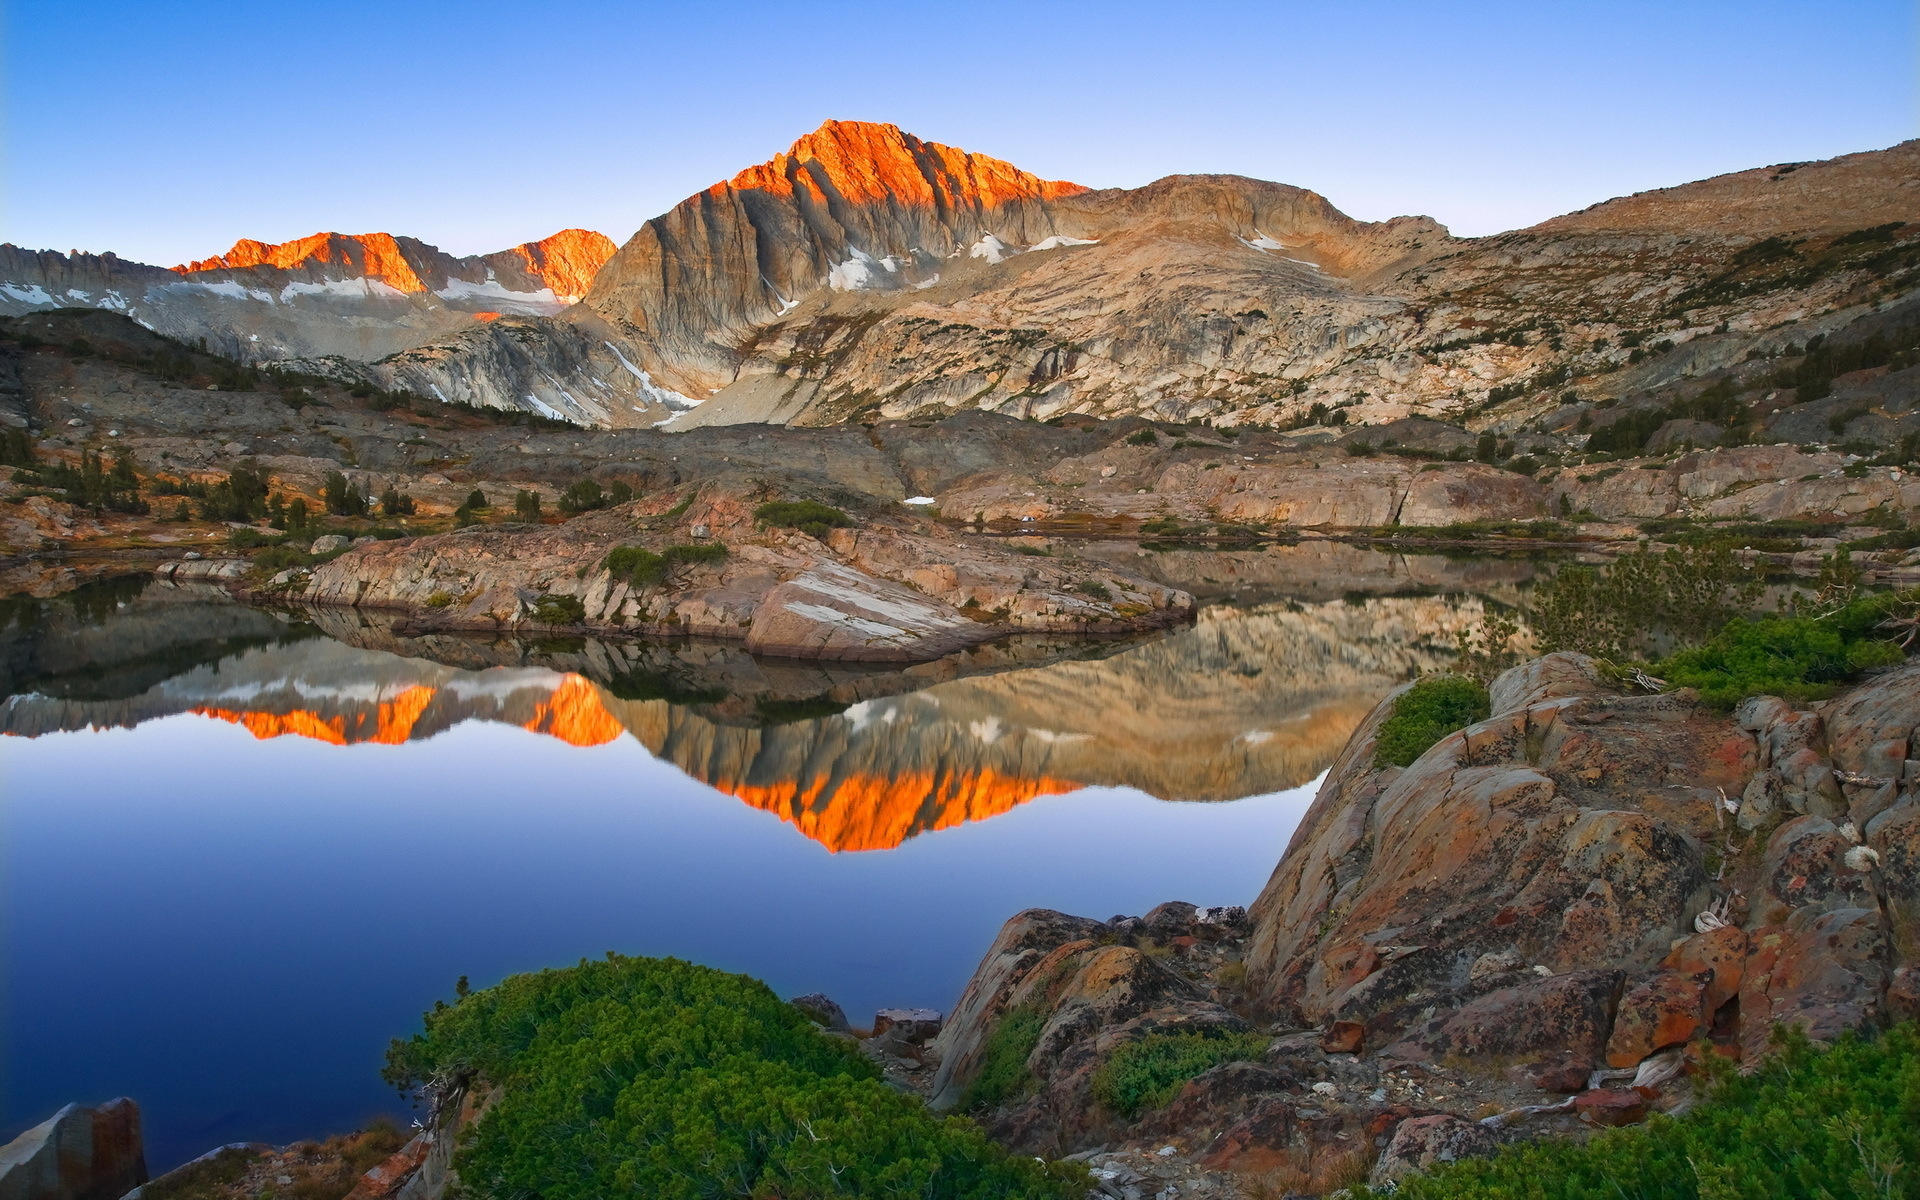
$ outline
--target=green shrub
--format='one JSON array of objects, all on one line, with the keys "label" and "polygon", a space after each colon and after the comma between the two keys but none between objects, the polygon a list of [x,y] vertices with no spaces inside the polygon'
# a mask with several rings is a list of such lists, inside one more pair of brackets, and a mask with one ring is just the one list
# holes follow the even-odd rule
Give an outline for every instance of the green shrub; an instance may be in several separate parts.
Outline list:
[{"label": "green shrub", "polygon": [[1705,1101],[1678,1119],[1656,1116],[1643,1126],[1604,1131],[1585,1143],[1550,1138],[1520,1142],[1487,1159],[1467,1160],[1402,1180],[1394,1195],[1400,1200],[1771,1200],[1778,1196],[1862,1200],[1920,1196],[1920,1032],[1909,1022],[1874,1039],[1846,1033],[1828,1050],[1818,1050],[1798,1033],[1778,1035],[1781,1051],[1749,1077],[1723,1070]]},{"label": "green shrub", "polygon": [[606,569],[616,578],[626,578],[633,587],[644,587],[662,582],[667,576],[668,564],[664,556],[640,546],[620,546],[609,552],[604,562]]},{"label": "green shrub", "polygon": [[397,488],[390,486],[382,496],[380,503],[381,515],[390,517],[415,515],[416,502],[410,494],[400,492]]},{"label": "green shrub", "polygon": [[1150,446],[1157,445],[1159,439],[1156,431],[1150,428],[1143,428],[1125,438],[1125,444],[1139,446]]},{"label": "green shrub", "polygon": [[1879,627],[1903,597],[1883,595],[1855,600],[1832,613],[1815,616],[1791,616],[1731,621],[1721,632],[1699,647],[1679,651],[1654,664],[1652,671],[1674,686],[1697,688],[1705,701],[1728,709],[1748,696],[1770,694],[1796,701],[1823,699],[1864,669],[1898,663],[1905,658],[1902,648],[1884,637]]},{"label": "green shrub", "polygon": [[1382,723],[1376,736],[1375,764],[1407,766],[1446,735],[1486,718],[1491,710],[1487,690],[1474,680],[1458,676],[1432,676],[1420,679],[1398,697],[1390,714]]},{"label": "green shrub", "polygon": [[538,493],[524,489],[517,492],[515,502],[515,513],[518,520],[524,522],[535,522],[541,519],[541,498]]},{"label": "green shrub", "polygon": [[608,502],[599,482],[589,477],[577,480],[559,496],[558,507],[565,516],[573,516],[605,507]]},{"label": "green shrub", "polygon": [[465,500],[462,507],[472,512],[484,511],[490,508],[490,503],[481,489],[475,488]]},{"label": "green shrub", "polygon": [[[370,506],[367,496],[363,490],[352,483],[343,473],[336,470],[327,472],[323,482],[323,501],[328,512],[336,516],[361,517],[368,515]],[[260,490],[262,501],[265,496],[264,483]]]},{"label": "green shrub", "polygon": [[671,562],[684,563],[713,563],[724,561],[730,552],[724,544],[717,542],[706,543],[682,544],[671,546],[662,552],[664,557]]},{"label": "green shrub", "polygon": [[830,529],[850,526],[853,520],[841,510],[814,500],[770,502],[755,509],[755,519],[766,525],[794,528],[822,540]]},{"label": "green shrub", "polygon": [[532,614],[535,620],[548,625],[565,625],[581,623],[585,618],[584,604],[577,597],[560,594],[548,594],[543,596],[533,605]]},{"label": "green shrub", "polygon": [[890,1089],[853,1046],[819,1032],[805,1016],[756,980],[670,959],[629,958],[609,953],[606,961],[514,977],[426,1014],[424,1034],[391,1046],[385,1076],[404,1089],[442,1072],[478,1075],[499,1088],[499,1098],[457,1156],[463,1187],[479,1197],[592,1200],[615,1195],[680,1200],[754,1196],[815,1200],[843,1197],[918,1197],[927,1200],[1077,1200],[1088,1188],[1084,1168],[1009,1155],[964,1118],[935,1118],[919,1100]]},{"label": "green shrub", "polygon": [[1185,1083],[1217,1065],[1232,1061],[1259,1060],[1271,1040],[1263,1034],[1181,1033],[1153,1035],[1118,1047],[1094,1075],[1092,1083],[1094,1099],[1110,1110],[1128,1118],[1171,1101]]},{"label": "green shrub", "polygon": [[959,1100],[960,1111],[986,1112],[1024,1098],[1034,1090],[1038,1081],[1027,1065],[1044,1027],[1048,1016],[1036,1006],[1023,1006],[1005,1012],[989,1034],[978,1072]]}]

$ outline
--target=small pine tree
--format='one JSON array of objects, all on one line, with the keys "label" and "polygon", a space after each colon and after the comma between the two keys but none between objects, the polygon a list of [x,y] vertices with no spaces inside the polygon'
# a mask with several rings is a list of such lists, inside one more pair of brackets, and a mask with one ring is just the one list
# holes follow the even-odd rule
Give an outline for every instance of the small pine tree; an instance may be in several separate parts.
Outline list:
[{"label": "small pine tree", "polygon": [[490,508],[490,504],[482,491],[476,487],[467,497],[462,507],[472,512],[478,512],[485,511]]},{"label": "small pine tree", "polygon": [[516,515],[520,520],[530,522],[539,520],[541,515],[541,498],[537,493],[527,490],[520,490],[516,496],[515,509]]}]

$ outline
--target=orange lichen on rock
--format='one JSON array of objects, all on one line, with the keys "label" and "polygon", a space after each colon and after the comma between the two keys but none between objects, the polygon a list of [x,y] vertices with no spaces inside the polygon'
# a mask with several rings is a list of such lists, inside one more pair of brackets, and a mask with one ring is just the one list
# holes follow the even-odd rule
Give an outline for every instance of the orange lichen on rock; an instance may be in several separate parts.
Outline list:
[{"label": "orange lichen on rock", "polygon": [[553,736],[571,745],[583,747],[602,745],[613,741],[626,732],[625,727],[604,706],[598,688],[590,681],[578,675],[568,675],[555,690],[550,699],[536,707],[534,717],[523,725],[529,730]]},{"label": "orange lichen on rock", "polygon": [[823,197],[826,188],[852,203],[867,204],[888,201],[918,207],[989,209],[1017,201],[1051,199],[1085,193],[1091,189],[1075,183],[1042,179],[1001,160],[936,143],[924,142],[891,124],[830,120],[769,162],[744,170],[729,181],[708,190],[715,196],[729,191],[758,190],[786,198],[801,189]]},{"label": "orange lichen on rock", "polygon": [[1081,783],[1044,777],[1014,778],[985,767],[976,771],[909,772],[890,776],[859,774],[843,778],[820,777],[767,784],[715,784],[719,789],[793,824],[803,834],[834,852],[895,848],[914,835],[1000,815],[1040,795],[1062,794],[1080,789]]},{"label": "orange lichen on rock", "polygon": [[595,277],[617,249],[613,241],[604,234],[584,229],[566,229],[547,238],[517,246],[508,252],[522,260],[526,271],[542,281],[561,300],[571,303],[585,295]]},{"label": "orange lichen on rock", "polygon": [[349,235],[327,232],[284,243],[271,244],[249,239],[238,240],[227,254],[174,267],[180,273],[269,266],[292,270],[312,264],[347,266],[354,275],[375,279],[404,293],[420,293],[428,290],[392,235],[384,233]]},{"label": "orange lichen on rock", "polygon": [[416,722],[434,698],[437,689],[419,685],[405,689],[389,701],[379,702],[372,711],[325,716],[310,710],[296,710],[289,712],[241,711],[204,707],[190,709],[193,713],[239,724],[261,739],[295,735],[339,745],[355,743],[399,744],[409,739]]}]

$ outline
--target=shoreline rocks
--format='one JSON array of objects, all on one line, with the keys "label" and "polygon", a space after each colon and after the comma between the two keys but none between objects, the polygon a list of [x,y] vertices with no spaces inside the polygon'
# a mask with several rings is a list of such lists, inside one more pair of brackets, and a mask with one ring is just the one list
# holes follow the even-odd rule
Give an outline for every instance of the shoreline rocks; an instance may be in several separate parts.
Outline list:
[{"label": "shoreline rocks", "polygon": [[[1375,1185],[1515,1139],[1632,1123],[1689,1104],[1701,1055],[1757,1061],[1779,1022],[1820,1040],[1914,1014],[1920,925],[1920,771],[1920,664],[1895,667],[1807,710],[1759,697],[1728,716],[1682,695],[1622,695],[1584,656],[1559,652],[1514,667],[1493,682],[1491,716],[1442,739],[1407,768],[1374,766],[1374,737],[1394,695],[1363,721],[1327,776],[1263,893],[1241,921],[1207,930],[1190,904],[1105,922],[1034,910],[1007,921],[934,1044],[943,1061],[930,1091],[936,1107],[959,1103],[1008,1013],[1038,1013],[1042,1030],[1026,1060],[1030,1090],[977,1115],[995,1136],[1028,1153],[1163,1154],[1198,1169],[1287,1178],[1298,1191],[1324,1190],[1369,1172]],[[1187,1081],[1171,1099],[1131,1117],[1104,1109],[1089,1083],[1121,1047],[1162,1034],[1248,1030],[1265,1042]],[[1771,809],[1740,800],[1766,778]]]}]

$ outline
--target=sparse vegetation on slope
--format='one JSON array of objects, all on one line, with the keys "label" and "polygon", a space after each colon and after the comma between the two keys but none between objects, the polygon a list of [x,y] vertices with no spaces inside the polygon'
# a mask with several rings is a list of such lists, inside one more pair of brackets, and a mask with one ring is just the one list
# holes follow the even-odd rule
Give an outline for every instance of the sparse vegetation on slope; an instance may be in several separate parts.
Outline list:
[{"label": "sparse vegetation on slope", "polygon": [[1920,1196],[1920,1031],[1909,1022],[1877,1038],[1846,1034],[1830,1049],[1818,1049],[1798,1034],[1781,1034],[1781,1051],[1750,1077],[1723,1070],[1708,1100],[1680,1118],[1657,1117],[1642,1127],[1606,1131],[1585,1144],[1545,1139],[1512,1146],[1491,1159],[1465,1161],[1402,1181],[1394,1195],[1402,1200],[1770,1200],[1783,1196],[1828,1200],[1891,1200]]}]

